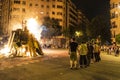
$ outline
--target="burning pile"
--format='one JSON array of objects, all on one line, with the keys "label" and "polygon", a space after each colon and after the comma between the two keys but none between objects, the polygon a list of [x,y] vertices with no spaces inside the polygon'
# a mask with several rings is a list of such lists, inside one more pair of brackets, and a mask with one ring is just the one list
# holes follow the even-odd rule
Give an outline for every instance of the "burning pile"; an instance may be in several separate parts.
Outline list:
[{"label": "burning pile", "polygon": [[[12,31],[12,33],[9,38],[8,43],[6,47],[0,51],[0,53],[2,53],[6,56],[10,57],[21,56],[28,56],[33,57],[41,55],[43,55],[43,53],[37,37],[36,37],[34,33],[33,34],[31,30],[30,32],[31,27],[30,29],[26,24],[23,29],[19,29]],[[33,27],[35,27],[34,25]]]}]

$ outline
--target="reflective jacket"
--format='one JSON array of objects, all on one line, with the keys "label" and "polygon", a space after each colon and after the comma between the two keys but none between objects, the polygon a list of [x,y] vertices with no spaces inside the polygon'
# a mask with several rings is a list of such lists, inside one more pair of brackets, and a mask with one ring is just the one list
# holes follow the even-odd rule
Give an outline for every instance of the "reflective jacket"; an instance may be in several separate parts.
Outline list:
[{"label": "reflective jacket", "polygon": [[81,44],[80,46],[79,44],[78,51],[79,49],[79,54],[82,55],[86,55],[88,51],[87,46],[87,44]]}]

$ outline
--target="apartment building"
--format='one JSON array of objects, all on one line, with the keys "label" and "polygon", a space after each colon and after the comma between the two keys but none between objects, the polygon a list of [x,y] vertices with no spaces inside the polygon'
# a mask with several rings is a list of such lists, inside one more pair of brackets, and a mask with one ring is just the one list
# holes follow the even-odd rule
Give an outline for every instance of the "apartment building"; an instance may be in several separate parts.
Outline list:
[{"label": "apartment building", "polygon": [[110,8],[111,22],[111,28],[112,38],[114,42],[115,40],[115,36],[118,34],[120,34],[120,0],[110,0]]},{"label": "apartment building", "polygon": [[[2,18],[1,15],[2,17],[2,0],[0,0],[0,32],[2,32],[1,30],[2,30],[1,22]],[[0,33],[0,34],[1,34],[2,33]]]},{"label": "apartment building", "polygon": [[78,22],[78,18],[77,7],[70,1],[72,0],[68,0],[67,3],[66,7],[67,6],[66,10],[67,9],[66,13],[67,17],[67,27],[73,27],[77,26]]},{"label": "apartment building", "polygon": [[8,33],[12,30],[17,28],[21,26],[23,21],[28,19],[30,18],[34,18],[38,20],[39,24],[42,24],[43,20],[44,17],[48,16],[52,19],[57,19],[62,27],[62,29],[66,29],[64,28],[72,26],[77,26],[77,9],[75,5],[70,1],[72,0],[3,0],[2,6],[3,4],[2,11],[2,25],[4,29],[5,30],[3,31]]}]

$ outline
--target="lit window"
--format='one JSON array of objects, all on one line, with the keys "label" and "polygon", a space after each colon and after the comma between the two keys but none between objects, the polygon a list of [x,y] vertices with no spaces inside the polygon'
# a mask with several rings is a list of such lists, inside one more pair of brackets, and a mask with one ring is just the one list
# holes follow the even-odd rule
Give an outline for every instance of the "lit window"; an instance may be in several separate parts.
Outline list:
[{"label": "lit window", "polygon": [[44,14],[44,12],[40,12],[40,14]]}]

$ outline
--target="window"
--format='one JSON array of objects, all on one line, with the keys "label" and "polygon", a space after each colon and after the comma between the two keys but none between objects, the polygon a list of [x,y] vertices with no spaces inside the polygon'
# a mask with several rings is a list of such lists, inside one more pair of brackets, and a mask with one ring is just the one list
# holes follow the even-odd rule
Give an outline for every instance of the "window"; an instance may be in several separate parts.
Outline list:
[{"label": "window", "polygon": [[118,18],[118,13],[115,13],[115,18]]},{"label": "window", "polygon": [[2,9],[2,6],[0,6],[0,9]]},{"label": "window", "polygon": [[115,7],[118,7],[118,4],[115,4]]},{"label": "window", "polygon": [[112,22],[111,26],[112,24],[112,28],[116,28],[117,26],[115,22],[116,21]]},{"label": "window", "polygon": [[57,0],[58,2],[62,2],[62,0]]},{"label": "window", "polygon": [[120,6],[120,1],[118,5]]},{"label": "window", "polygon": [[115,13],[111,13],[111,18],[115,18]]},{"label": "window", "polygon": [[114,30],[113,32],[113,36],[115,39],[116,34]]},{"label": "window", "polygon": [[19,0],[17,1],[15,0],[14,3],[15,4],[20,4],[20,1]]},{"label": "window", "polygon": [[62,8],[62,6],[61,5],[57,5],[57,8]]},{"label": "window", "polygon": [[29,6],[32,6],[32,3],[30,3]]},{"label": "window", "polygon": [[52,20],[55,20],[55,18],[52,18]]},{"label": "window", "polygon": [[35,4],[35,6],[38,6],[38,4]]},{"label": "window", "polygon": [[113,8],[115,8],[115,3],[113,3]]},{"label": "window", "polygon": [[52,12],[53,15],[55,15],[55,12]]},{"label": "window", "polygon": [[41,8],[44,8],[44,5],[41,5]]},{"label": "window", "polygon": [[22,12],[26,12],[24,7],[23,9],[22,7]]},{"label": "window", "polygon": [[41,10],[40,14],[44,14],[43,10],[42,12]]},{"label": "window", "polygon": [[50,12],[45,13],[48,15],[49,13]]},{"label": "window", "polygon": [[53,8],[55,8],[55,5],[52,5]]},{"label": "window", "polygon": [[62,22],[62,19],[58,19],[58,21]]},{"label": "window", "polygon": [[22,4],[25,5],[26,5],[26,1],[22,1]]},{"label": "window", "polygon": [[62,12],[57,12],[57,15],[62,15]]},{"label": "window", "polygon": [[47,8],[49,8],[49,5],[47,5]]},{"label": "window", "polygon": [[13,8],[13,11],[20,11],[20,8]]}]

